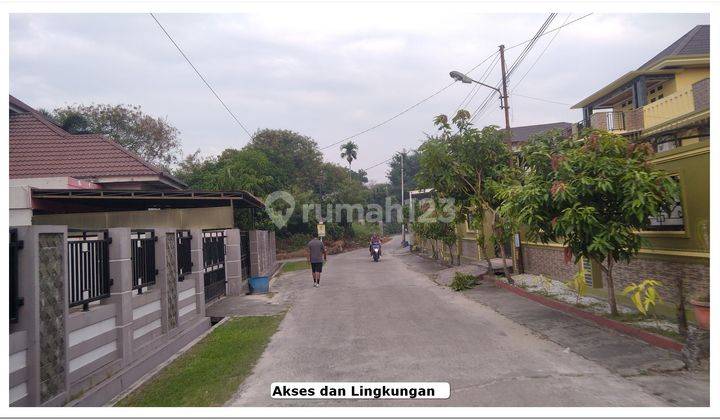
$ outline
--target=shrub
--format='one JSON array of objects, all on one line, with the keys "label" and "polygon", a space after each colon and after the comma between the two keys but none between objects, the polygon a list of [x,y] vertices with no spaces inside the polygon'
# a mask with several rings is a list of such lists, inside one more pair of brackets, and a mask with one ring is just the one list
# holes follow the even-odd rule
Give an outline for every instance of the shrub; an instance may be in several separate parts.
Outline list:
[{"label": "shrub", "polygon": [[476,283],[477,278],[472,275],[459,272],[456,272],[453,280],[450,285],[450,288],[455,291],[460,291],[469,289],[473,287]]},{"label": "shrub", "polygon": [[662,288],[663,284],[659,281],[647,279],[640,283],[641,284],[632,283],[623,290],[623,294],[628,295],[640,313],[645,316],[652,310],[654,318],[657,324],[659,322],[655,310],[657,304],[664,302],[656,289]]},{"label": "shrub", "polygon": [[585,282],[585,272],[584,268],[581,268],[576,275],[564,284],[576,295],[576,304],[579,304],[581,297],[583,297],[586,291],[587,285]]}]

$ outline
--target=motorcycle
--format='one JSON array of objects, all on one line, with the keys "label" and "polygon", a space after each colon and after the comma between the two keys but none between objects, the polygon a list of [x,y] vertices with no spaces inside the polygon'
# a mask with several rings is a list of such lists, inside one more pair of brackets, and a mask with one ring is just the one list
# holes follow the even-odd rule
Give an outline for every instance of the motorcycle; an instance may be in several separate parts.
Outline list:
[{"label": "motorcycle", "polygon": [[371,254],[374,262],[378,262],[381,252],[381,245],[379,244],[372,244],[371,247]]}]

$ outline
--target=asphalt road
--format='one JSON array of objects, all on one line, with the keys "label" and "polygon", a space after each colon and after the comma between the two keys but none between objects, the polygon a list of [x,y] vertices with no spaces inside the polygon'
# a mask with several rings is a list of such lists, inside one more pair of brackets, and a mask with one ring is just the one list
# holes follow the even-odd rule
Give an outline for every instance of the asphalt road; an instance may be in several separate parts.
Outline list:
[{"label": "asphalt road", "polygon": [[[392,253],[398,245],[396,240],[385,245],[383,258],[377,264],[371,261],[366,250],[359,250],[331,257],[324,270],[320,288],[313,288],[309,271],[289,273],[278,280],[282,294],[290,296],[293,305],[251,375],[243,384],[229,406],[386,406],[390,405],[511,406],[663,406],[665,402],[603,367],[536,335],[526,328],[507,319],[488,307],[435,284],[423,275],[411,270]],[[279,400],[270,398],[270,383],[287,381],[350,381],[367,382],[412,381],[450,382],[451,396],[448,400]]]}]

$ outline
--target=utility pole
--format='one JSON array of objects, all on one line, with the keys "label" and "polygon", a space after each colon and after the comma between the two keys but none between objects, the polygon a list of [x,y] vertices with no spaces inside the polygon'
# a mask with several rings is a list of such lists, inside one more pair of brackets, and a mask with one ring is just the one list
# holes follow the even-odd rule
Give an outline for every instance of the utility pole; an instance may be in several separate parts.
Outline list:
[{"label": "utility pole", "polygon": [[[502,78],[502,95],[504,114],[505,118],[506,140],[509,150],[512,151],[512,138],[510,128],[509,109],[507,87],[507,82],[506,65],[504,51],[505,53],[505,46],[500,44],[499,51],[501,64]],[[511,166],[512,164],[512,158],[511,160]]]},{"label": "utility pole", "polygon": [[[505,45],[499,45],[499,51],[501,64],[502,78],[502,85],[503,107],[505,119],[506,140],[508,149],[510,152],[510,165],[511,169],[514,168],[514,160],[512,144],[512,135],[510,125],[509,108],[507,88],[507,75],[505,57],[504,53],[505,49]],[[521,250],[520,241],[518,240],[517,246],[512,246],[511,247],[512,253],[511,258],[515,263],[520,272],[522,272]],[[515,245],[515,241],[511,239],[511,244]],[[518,233],[514,233],[513,237],[520,234]],[[511,284],[515,282],[510,279]]]},{"label": "utility pole", "polygon": [[[406,150],[404,147],[401,154],[401,162],[400,160],[401,168],[401,205],[404,213],[404,157]],[[406,242],[405,222],[403,213],[400,217],[403,217],[403,222],[401,226],[402,232],[402,246],[405,246]]]}]

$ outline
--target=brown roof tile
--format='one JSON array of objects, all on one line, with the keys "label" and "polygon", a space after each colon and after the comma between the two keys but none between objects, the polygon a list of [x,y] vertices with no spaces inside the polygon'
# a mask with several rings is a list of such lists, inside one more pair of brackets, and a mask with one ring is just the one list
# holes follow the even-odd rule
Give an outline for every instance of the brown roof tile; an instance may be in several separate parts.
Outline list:
[{"label": "brown roof tile", "polygon": [[[10,115],[9,128],[9,178],[21,178],[55,176],[68,176],[78,178],[90,178],[112,176],[141,176],[145,175],[168,176],[160,170],[152,166],[136,155],[128,151],[111,139],[99,134],[79,135],[71,135],[46,119],[38,112],[29,107],[28,112]],[[24,104],[10,95],[11,104]]]}]

